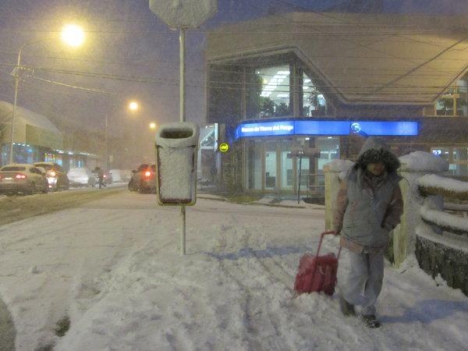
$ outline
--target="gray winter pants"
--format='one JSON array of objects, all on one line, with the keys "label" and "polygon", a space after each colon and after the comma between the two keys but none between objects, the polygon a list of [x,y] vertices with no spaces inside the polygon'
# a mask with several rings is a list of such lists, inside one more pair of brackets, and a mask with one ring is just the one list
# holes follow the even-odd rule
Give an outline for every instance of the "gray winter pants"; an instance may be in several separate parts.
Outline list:
[{"label": "gray winter pants", "polygon": [[[361,315],[375,315],[376,311],[375,304],[382,288],[384,272],[384,252],[382,250],[376,253],[356,253],[349,251],[350,263],[350,271],[341,287],[342,295],[347,302],[356,305],[361,305]],[[365,294],[362,300],[362,293]]]}]

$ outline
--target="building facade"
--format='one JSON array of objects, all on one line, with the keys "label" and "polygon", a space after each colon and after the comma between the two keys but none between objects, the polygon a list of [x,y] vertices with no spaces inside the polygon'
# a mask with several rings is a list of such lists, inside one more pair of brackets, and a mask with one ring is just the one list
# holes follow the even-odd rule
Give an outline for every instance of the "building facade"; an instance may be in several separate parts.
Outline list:
[{"label": "building facade", "polygon": [[[97,156],[88,153],[72,151],[72,150],[65,151],[64,142],[64,135],[47,117],[28,110],[21,107],[17,107],[13,140],[13,163],[31,163],[43,161],[48,162],[55,162],[59,164],[67,170],[72,167],[82,167],[86,165]],[[0,166],[8,164],[10,160],[11,136],[11,120],[13,105],[0,100]]]},{"label": "building facade", "polygon": [[452,175],[467,176],[468,125],[467,62],[463,52],[468,46],[466,39],[468,31],[467,17],[442,18],[383,15],[327,13],[327,17],[317,13],[299,12],[231,25],[214,30],[208,34],[206,57],[207,72],[207,123],[221,124],[218,143],[224,141],[231,145],[230,151],[219,155],[223,180],[234,188],[246,191],[312,194],[319,194],[323,189],[323,165],[338,158],[354,159],[366,136],[379,135],[387,139],[397,156],[416,150],[432,152],[450,160]]}]

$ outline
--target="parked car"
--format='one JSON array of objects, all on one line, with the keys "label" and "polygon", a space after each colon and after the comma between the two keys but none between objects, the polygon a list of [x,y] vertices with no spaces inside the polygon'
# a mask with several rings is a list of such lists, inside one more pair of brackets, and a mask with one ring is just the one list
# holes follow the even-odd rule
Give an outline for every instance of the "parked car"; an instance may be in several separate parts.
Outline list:
[{"label": "parked car", "polygon": [[132,172],[130,170],[112,169],[109,172],[112,177],[112,181],[115,182],[129,182],[132,176]]},{"label": "parked car", "polygon": [[0,168],[0,193],[5,194],[15,194],[19,193],[28,194],[33,194],[37,192],[47,193],[49,188],[47,179],[44,173],[39,169],[33,165],[29,164],[9,164]]},{"label": "parked car", "polygon": [[67,175],[63,168],[58,164],[54,162],[38,162],[33,164],[35,165],[33,166],[45,168],[46,172],[46,176],[49,185],[49,189],[56,190],[65,190],[69,189],[69,180]]},{"label": "parked car", "polygon": [[89,168],[85,167],[74,167],[76,168],[71,168],[67,173],[68,178],[71,186],[80,186],[78,187],[85,186],[94,187],[96,184],[96,178]]},{"label": "parked car", "polygon": [[128,189],[131,191],[136,191],[140,193],[156,193],[156,168],[154,164],[153,165],[145,164],[141,164],[137,170],[132,171],[133,175],[128,184]]}]

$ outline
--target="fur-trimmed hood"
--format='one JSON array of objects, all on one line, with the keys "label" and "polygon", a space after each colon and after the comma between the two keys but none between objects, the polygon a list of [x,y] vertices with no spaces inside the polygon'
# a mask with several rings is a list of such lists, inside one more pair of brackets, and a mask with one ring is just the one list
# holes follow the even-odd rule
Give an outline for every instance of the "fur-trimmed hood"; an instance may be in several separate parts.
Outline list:
[{"label": "fur-trimmed hood", "polygon": [[391,152],[389,147],[383,139],[375,137],[369,137],[366,141],[362,147],[358,156],[355,166],[357,168],[364,168],[370,163],[382,162],[385,164],[387,172],[390,173],[396,172],[396,171],[400,166],[400,162],[398,158]]}]

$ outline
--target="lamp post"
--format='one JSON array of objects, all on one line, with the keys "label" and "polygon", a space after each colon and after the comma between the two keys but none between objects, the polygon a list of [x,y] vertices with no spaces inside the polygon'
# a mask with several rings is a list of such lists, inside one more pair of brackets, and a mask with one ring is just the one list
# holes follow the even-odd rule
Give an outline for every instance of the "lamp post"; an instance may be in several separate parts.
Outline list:
[{"label": "lamp post", "polygon": [[[134,100],[130,100],[128,104],[128,109],[132,114],[136,114],[140,109],[140,105],[138,101]],[[133,159],[136,155],[136,141],[137,139],[135,135],[135,128],[133,128],[131,135],[132,140],[131,141],[132,146],[131,151],[131,156]]]},{"label": "lamp post", "polygon": [[[18,52],[17,59],[17,63],[12,73],[15,78],[14,99],[12,112],[10,137],[9,164],[13,163],[14,159],[13,155],[14,153],[14,138],[15,126],[17,110],[17,104],[19,88],[20,76],[20,71],[26,69],[21,65],[22,55],[23,51],[25,47],[31,44],[44,41],[51,38],[44,38],[40,39],[26,42],[20,48]],[[84,33],[80,26],[72,25],[68,25],[63,28],[62,33],[62,40],[69,45],[74,47],[78,46],[82,44],[84,40]]]},{"label": "lamp post", "polygon": [[[104,153],[105,161],[105,166],[107,171],[109,171],[109,138],[109,113],[106,113],[105,118],[105,129],[104,134],[105,142],[104,140],[105,146],[105,155]],[[126,107],[131,113],[135,113],[140,109],[140,105],[138,101],[134,100],[132,100],[127,103]],[[132,139],[135,139],[133,133],[132,135]],[[134,153],[134,145],[133,148],[132,153]],[[132,140],[132,145],[134,142],[134,140]]]},{"label": "lamp post", "polygon": [[108,144],[108,113],[106,113],[105,118],[105,167],[106,167],[105,169],[108,173],[109,169],[109,163]]}]

